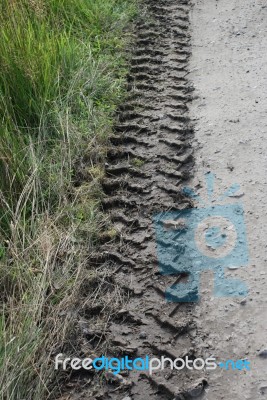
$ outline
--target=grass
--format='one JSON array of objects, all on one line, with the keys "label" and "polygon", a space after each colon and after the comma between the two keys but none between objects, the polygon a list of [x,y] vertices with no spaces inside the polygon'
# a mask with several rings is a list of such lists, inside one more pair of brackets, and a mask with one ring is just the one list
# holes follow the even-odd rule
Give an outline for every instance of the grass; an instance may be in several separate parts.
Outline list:
[{"label": "grass", "polygon": [[125,28],[135,14],[134,0],[2,0],[0,6],[0,287],[0,369],[0,400],[39,399],[55,399],[58,389],[52,358],[69,339],[72,332],[81,286],[88,285],[96,272],[88,269],[88,257],[105,235],[111,238],[116,234],[99,208],[101,197],[101,181],[104,175],[103,167],[109,135],[112,131],[114,112],[124,97],[124,84],[127,71],[124,50],[129,38],[125,33]]},{"label": "grass", "polygon": [[144,165],[145,162],[143,162],[145,161],[137,158],[134,158],[132,161],[132,163],[135,167],[140,168]]}]

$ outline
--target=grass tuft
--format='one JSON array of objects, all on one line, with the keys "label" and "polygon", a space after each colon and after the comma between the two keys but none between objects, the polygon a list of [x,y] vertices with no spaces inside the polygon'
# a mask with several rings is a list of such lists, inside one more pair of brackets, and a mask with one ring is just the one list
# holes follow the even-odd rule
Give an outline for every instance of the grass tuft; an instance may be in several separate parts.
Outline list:
[{"label": "grass tuft", "polygon": [[99,206],[102,195],[100,183],[104,177],[103,163],[117,105],[123,100],[125,77],[127,71],[124,50],[129,39],[124,30],[135,14],[134,0],[2,0],[0,6],[0,236],[0,369],[0,400],[20,400],[24,398],[36,400],[55,398],[58,389],[52,359],[54,354],[68,341],[75,322],[75,308],[84,282],[89,282],[92,272],[88,267],[88,258],[91,252],[104,237],[111,239],[117,234],[109,225]]}]

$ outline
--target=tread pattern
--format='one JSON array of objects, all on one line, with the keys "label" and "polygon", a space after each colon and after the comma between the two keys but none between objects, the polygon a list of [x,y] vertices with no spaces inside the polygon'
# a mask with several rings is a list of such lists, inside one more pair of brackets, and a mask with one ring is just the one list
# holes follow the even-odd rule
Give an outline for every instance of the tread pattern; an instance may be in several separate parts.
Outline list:
[{"label": "tread pattern", "polygon": [[[139,357],[164,355],[171,358],[193,356],[192,333],[197,329],[192,320],[193,304],[182,304],[166,303],[164,295],[165,288],[180,280],[181,276],[161,276],[158,270],[154,232],[152,220],[154,214],[163,211],[189,207],[189,201],[181,192],[181,184],[189,178],[193,165],[193,158],[190,145],[194,132],[192,123],[189,118],[188,105],[192,98],[193,89],[187,79],[189,58],[191,53],[190,43],[189,20],[190,4],[189,0],[144,0],[146,9],[144,18],[137,24],[136,31],[137,38],[128,79],[128,100],[121,106],[108,154],[105,179],[103,185],[106,195],[103,201],[103,207],[110,215],[121,239],[111,244],[105,244],[99,262],[106,262],[109,268],[114,268],[113,287],[120,287],[125,304],[117,314],[112,316],[105,333],[105,339],[109,356],[118,357],[119,354],[131,354]],[[114,382],[107,383],[102,393],[91,397],[102,399],[122,399],[128,395],[133,400],[146,400],[187,399],[192,389],[192,374],[181,371],[171,373],[168,369],[150,377],[137,371],[132,371],[127,378],[128,384],[116,386]],[[203,382],[195,385],[204,388]],[[187,392],[183,387],[191,387]]]}]

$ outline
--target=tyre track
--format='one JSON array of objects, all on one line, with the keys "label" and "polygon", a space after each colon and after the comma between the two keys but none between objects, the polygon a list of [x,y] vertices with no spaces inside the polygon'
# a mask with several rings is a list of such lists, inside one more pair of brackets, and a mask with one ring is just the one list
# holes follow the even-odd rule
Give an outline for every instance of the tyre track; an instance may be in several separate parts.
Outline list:
[{"label": "tyre track", "polygon": [[[127,295],[129,299],[107,328],[109,355],[116,357],[120,354],[128,354],[140,357],[164,355],[171,358],[193,356],[192,333],[197,331],[192,319],[192,305],[188,304],[178,305],[166,303],[164,294],[166,287],[182,279],[182,276],[160,276],[158,268],[152,218],[155,213],[190,206],[189,202],[181,193],[181,184],[189,177],[193,162],[190,144],[193,134],[193,127],[188,114],[188,104],[192,99],[192,88],[186,77],[188,61],[190,56],[189,13],[191,4],[186,0],[169,0],[153,1],[145,0],[146,10],[145,19],[137,24],[137,38],[128,81],[128,99],[121,108],[108,154],[108,161],[106,165],[106,176],[103,185],[107,197],[103,200],[103,208],[109,212],[116,229],[120,234],[120,240],[111,246],[106,244],[103,252],[109,263],[117,268],[113,277],[116,283]],[[121,388],[134,400],[157,399],[183,399],[190,398],[190,390],[202,392],[204,385],[203,381],[192,386],[192,373],[188,377],[186,372],[172,373],[168,369],[150,377],[138,372],[131,372],[128,378],[133,384]],[[106,399],[123,399],[121,390],[113,390],[109,387]]]}]

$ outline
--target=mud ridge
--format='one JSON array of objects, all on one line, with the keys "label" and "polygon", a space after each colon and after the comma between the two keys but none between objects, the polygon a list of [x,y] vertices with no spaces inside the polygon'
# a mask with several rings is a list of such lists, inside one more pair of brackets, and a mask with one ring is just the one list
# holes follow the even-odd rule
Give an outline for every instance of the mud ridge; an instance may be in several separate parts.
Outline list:
[{"label": "mud ridge", "polygon": [[[109,151],[105,189],[108,197],[104,200],[103,205],[111,215],[117,215],[121,213],[128,218],[115,219],[114,224],[120,235],[120,242],[116,244],[116,250],[121,256],[121,262],[116,258],[116,264],[122,266],[114,277],[118,285],[128,291],[129,299],[124,307],[131,316],[111,322],[107,333],[120,342],[126,341],[127,345],[136,348],[136,357],[155,356],[162,354],[169,356],[173,354],[182,357],[192,351],[191,322],[192,305],[183,305],[175,308],[175,304],[165,302],[164,290],[176,280],[177,276],[165,277],[158,274],[155,237],[152,219],[154,214],[163,210],[182,208],[190,206],[187,199],[181,194],[181,184],[189,177],[193,162],[190,146],[193,130],[188,114],[188,104],[191,100],[191,87],[186,78],[188,61],[190,56],[189,17],[190,3],[186,1],[163,0],[159,2],[146,1],[147,11],[146,19],[137,28],[136,49],[132,58],[132,66],[129,79],[129,96],[118,117],[119,124]],[[162,371],[151,380],[137,372],[129,373],[130,386],[114,392],[109,391],[106,398],[115,399],[123,399],[121,390],[133,400],[160,399],[169,399],[178,398],[177,393],[182,393],[186,399],[186,392],[183,388],[190,379],[185,373],[181,381],[181,372],[177,383],[177,372],[168,376],[169,371]],[[113,250],[106,246],[106,251],[114,262]],[[129,216],[131,221],[143,221],[142,225],[130,223]],[[160,387],[154,384],[155,379],[160,379]]]},{"label": "mud ridge", "polygon": [[[120,110],[114,136],[111,140],[106,167],[106,177],[103,186],[107,196],[103,201],[103,207],[113,220],[119,240],[103,245],[103,257],[114,272],[113,278],[119,288],[123,289],[125,303],[119,313],[111,318],[105,333],[106,341],[110,343],[121,343],[121,346],[108,346],[108,357],[118,357],[119,353],[128,354],[130,347],[135,357],[155,356],[163,354],[171,358],[173,354],[182,358],[186,354],[193,354],[192,345],[197,326],[192,323],[193,304],[167,303],[164,296],[165,289],[181,278],[177,276],[161,276],[158,268],[153,220],[154,213],[182,208],[190,207],[189,200],[182,195],[181,186],[189,177],[193,166],[193,159],[190,144],[193,134],[193,127],[188,114],[188,104],[191,100],[192,87],[187,80],[187,65],[190,55],[190,37],[189,22],[190,2],[186,0],[163,0],[159,1],[145,0],[146,11],[143,20],[137,24],[136,33],[137,37],[129,76],[128,99]],[[127,384],[122,384],[114,380],[102,388],[102,394],[91,398],[108,399],[122,399],[129,396],[131,400],[148,400],[185,399],[190,397],[193,375],[183,371],[172,371],[167,369],[157,373],[148,379],[137,371],[131,371],[127,379]]]}]

